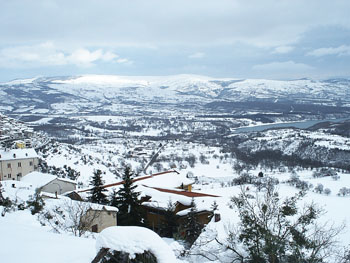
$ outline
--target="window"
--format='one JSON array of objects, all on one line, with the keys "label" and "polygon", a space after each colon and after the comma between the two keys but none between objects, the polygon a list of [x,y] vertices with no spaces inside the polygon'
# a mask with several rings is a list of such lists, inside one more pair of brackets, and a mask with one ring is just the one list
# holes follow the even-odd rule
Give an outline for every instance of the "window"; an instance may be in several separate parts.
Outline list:
[{"label": "window", "polygon": [[8,163],[7,166],[7,168],[11,168],[11,163]]},{"label": "window", "polygon": [[96,224],[91,227],[91,231],[97,233],[98,231],[98,225]]},{"label": "window", "polygon": [[17,178],[22,177],[22,173],[18,173],[17,176]]},{"label": "window", "polygon": [[29,163],[30,166],[33,166],[33,162],[31,160]]},{"label": "window", "polygon": [[8,174],[8,178],[11,178],[11,174]]},{"label": "window", "polygon": [[21,167],[21,162],[18,162],[18,167]]}]

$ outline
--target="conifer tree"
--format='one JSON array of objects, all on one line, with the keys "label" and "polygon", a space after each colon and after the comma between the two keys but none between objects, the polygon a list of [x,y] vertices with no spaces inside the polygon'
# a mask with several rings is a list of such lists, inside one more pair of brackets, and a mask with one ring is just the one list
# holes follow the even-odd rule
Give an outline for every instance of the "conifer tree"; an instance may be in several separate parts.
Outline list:
[{"label": "conifer tree", "polygon": [[160,227],[160,232],[161,236],[172,238],[175,233],[176,233],[178,225],[177,222],[177,217],[175,213],[175,204],[170,200],[169,199],[167,208],[164,213],[164,219],[166,219],[162,223]]},{"label": "conifer tree", "polygon": [[117,192],[114,188],[112,194],[111,192],[109,204],[111,206],[117,207],[118,205],[118,197]]},{"label": "conifer tree", "polygon": [[90,201],[94,203],[103,204],[107,204],[108,202],[107,196],[104,192],[108,191],[107,190],[101,187],[104,185],[104,182],[102,178],[102,171],[98,169],[94,171],[94,174],[90,182],[90,185],[94,186],[93,187],[91,191],[91,195],[89,198]]},{"label": "conifer tree", "polygon": [[135,190],[137,186],[133,184],[133,180],[132,179],[133,173],[128,165],[124,171],[123,179],[123,183],[121,187],[117,193],[117,196],[115,200],[115,206],[119,209],[118,214],[118,225],[122,225],[127,226],[131,225],[142,226],[143,224],[143,219],[141,207],[141,202],[139,198],[140,193]]},{"label": "conifer tree", "polygon": [[184,226],[185,230],[185,240],[188,242],[189,246],[193,246],[192,245],[198,237],[200,235],[202,227],[198,221],[197,216],[197,208],[193,198],[192,198],[190,211],[187,216]]}]

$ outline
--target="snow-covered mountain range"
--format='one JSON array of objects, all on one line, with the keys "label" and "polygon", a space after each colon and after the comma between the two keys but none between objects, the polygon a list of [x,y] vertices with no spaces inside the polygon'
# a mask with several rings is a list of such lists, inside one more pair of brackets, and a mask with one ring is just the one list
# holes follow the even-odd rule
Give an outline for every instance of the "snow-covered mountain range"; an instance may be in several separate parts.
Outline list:
[{"label": "snow-covered mountain range", "polygon": [[[191,75],[159,76],[160,77],[140,76],[87,75],[85,76],[63,77],[46,77],[22,80],[16,80],[0,84],[0,110],[6,113],[24,113],[28,112],[35,113],[61,113],[63,108],[66,113],[89,112],[93,111],[98,112],[102,106],[104,111],[117,111],[118,105],[152,105],[160,106],[166,104],[174,105],[187,108],[192,105],[201,107],[210,103],[227,102],[259,102],[281,104],[306,104],[336,106],[350,106],[350,80],[344,79],[336,79],[321,81],[316,81],[308,79],[303,79],[287,81],[255,79],[222,79]],[[288,110],[292,111],[293,107],[288,106]]]}]

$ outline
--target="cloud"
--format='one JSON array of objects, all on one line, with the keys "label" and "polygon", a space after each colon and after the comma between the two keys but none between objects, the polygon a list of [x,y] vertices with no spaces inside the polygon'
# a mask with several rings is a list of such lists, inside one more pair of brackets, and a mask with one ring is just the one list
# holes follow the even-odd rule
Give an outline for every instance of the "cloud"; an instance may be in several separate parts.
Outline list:
[{"label": "cloud", "polygon": [[188,58],[192,59],[196,59],[203,58],[205,55],[205,53],[201,52],[198,52],[194,53],[188,56]]},{"label": "cloud", "polygon": [[338,47],[320,48],[307,53],[307,54],[305,55],[318,57],[330,55],[345,56],[349,56],[350,54],[350,46],[346,45],[342,45]]},{"label": "cloud", "polygon": [[277,47],[274,49],[272,53],[275,54],[284,54],[289,53],[294,50],[294,47],[292,46],[281,46]]},{"label": "cloud", "polygon": [[0,49],[0,66],[4,68],[21,68],[32,67],[51,66],[74,65],[81,67],[92,67],[96,62],[115,63],[124,63],[129,60],[120,57],[112,51],[105,51],[102,49],[91,50],[84,48],[80,48],[72,50],[66,50],[56,47],[53,42],[45,42],[37,45],[25,46],[19,46]]},{"label": "cloud", "polygon": [[[191,69],[184,66],[196,66],[200,60],[203,69],[193,70],[196,74],[216,76],[264,77],[258,69],[262,70],[263,65],[273,67],[270,60],[290,62],[276,65],[296,69],[310,65],[323,74],[333,75],[341,69],[349,68],[349,61],[345,51],[339,52],[343,57],[335,64],[331,55],[321,60],[304,54],[310,50],[310,54],[337,53],[340,46],[348,43],[350,32],[350,0],[297,0],[289,1],[267,0],[262,1],[230,0],[178,0],[174,1],[154,0],[113,1],[79,0],[13,0],[1,2],[0,15],[1,34],[0,53],[0,77],[9,78],[9,73],[15,77],[25,75],[51,74],[97,73],[146,75],[192,73]],[[330,47],[313,52],[320,47]],[[277,67],[276,72],[281,72]]]},{"label": "cloud", "polygon": [[94,62],[96,62],[100,60],[105,62],[109,62],[114,60],[117,61],[116,58],[118,58],[118,55],[108,51],[109,52],[103,52],[103,50],[99,49],[94,51],[90,51],[87,49],[81,48],[74,51],[69,55],[66,58],[66,63],[69,64],[73,64],[81,66],[92,66]]},{"label": "cloud", "polygon": [[133,63],[134,62],[130,60],[125,58],[119,58],[121,59],[117,59],[116,62],[120,64],[132,65]]},{"label": "cloud", "polygon": [[303,63],[297,63],[293,61],[286,61],[284,62],[273,62],[264,64],[254,65],[251,69],[259,76],[265,77],[282,78],[296,78],[308,76],[315,69],[311,66]]},{"label": "cloud", "polygon": [[[272,47],[277,45],[286,46],[297,42],[301,35],[311,28],[328,25],[338,25],[349,29],[349,17],[350,1],[346,0],[301,0],[287,1],[267,0],[263,1],[229,0],[179,0],[175,1],[153,0],[146,1],[142,0],[127,1],[61,0],[41,1],[27,0],[29,1],[12,0],[3,2],[0,11],[0,24],[4,25],[1,31],[1,38],[4,43],[22,43],[26,41],[43,41],[50,39],[66,43],[73,42],[81,46],[110,46],[124,45],[145,46],[176,45],[180,44],[201,46],[240,43],[247,43],[252,45]],[[154,10],[163,10],[155,13]]]},{"label": "cloud", "polygon": [[254,70],[299,70],[312,69],[314,68],[310,66],[303,63],[296,63],[293,61],[287,61],[285,62],[273,62],[265,64],[255,65],[253,67]]}]

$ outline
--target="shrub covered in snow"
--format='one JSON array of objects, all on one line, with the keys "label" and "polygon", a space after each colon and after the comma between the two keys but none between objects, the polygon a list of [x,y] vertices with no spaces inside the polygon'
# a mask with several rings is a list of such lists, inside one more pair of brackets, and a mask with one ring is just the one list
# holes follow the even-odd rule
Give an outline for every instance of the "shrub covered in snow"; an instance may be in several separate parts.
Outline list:
[{"label": "shrub covered in snow", "polygon": [[342,187],[339,191],[338,196],[343,196],[350,195],[350,188],[344,187]]},{"label": "shrub covered in snow", "polygon": [[[108,249],[108,250],[104,257],[108,257],[108,253],[123,252],[124,256],[127,255],[129,259],[133,262],[135,262],[131,260],[141,256],[137,256],[145,253],[154,255],[158,263],[173,263],[177,262],[174,254],[170,247],[154,232],[146,228],[140,227],[132,227],[119,226],[115,227],[110,227],[105,229],[101,232],[97,238],[96,243],[96,248],[98,253],[103,249]],[[103,262],[102,260],[95,262]]]}]

